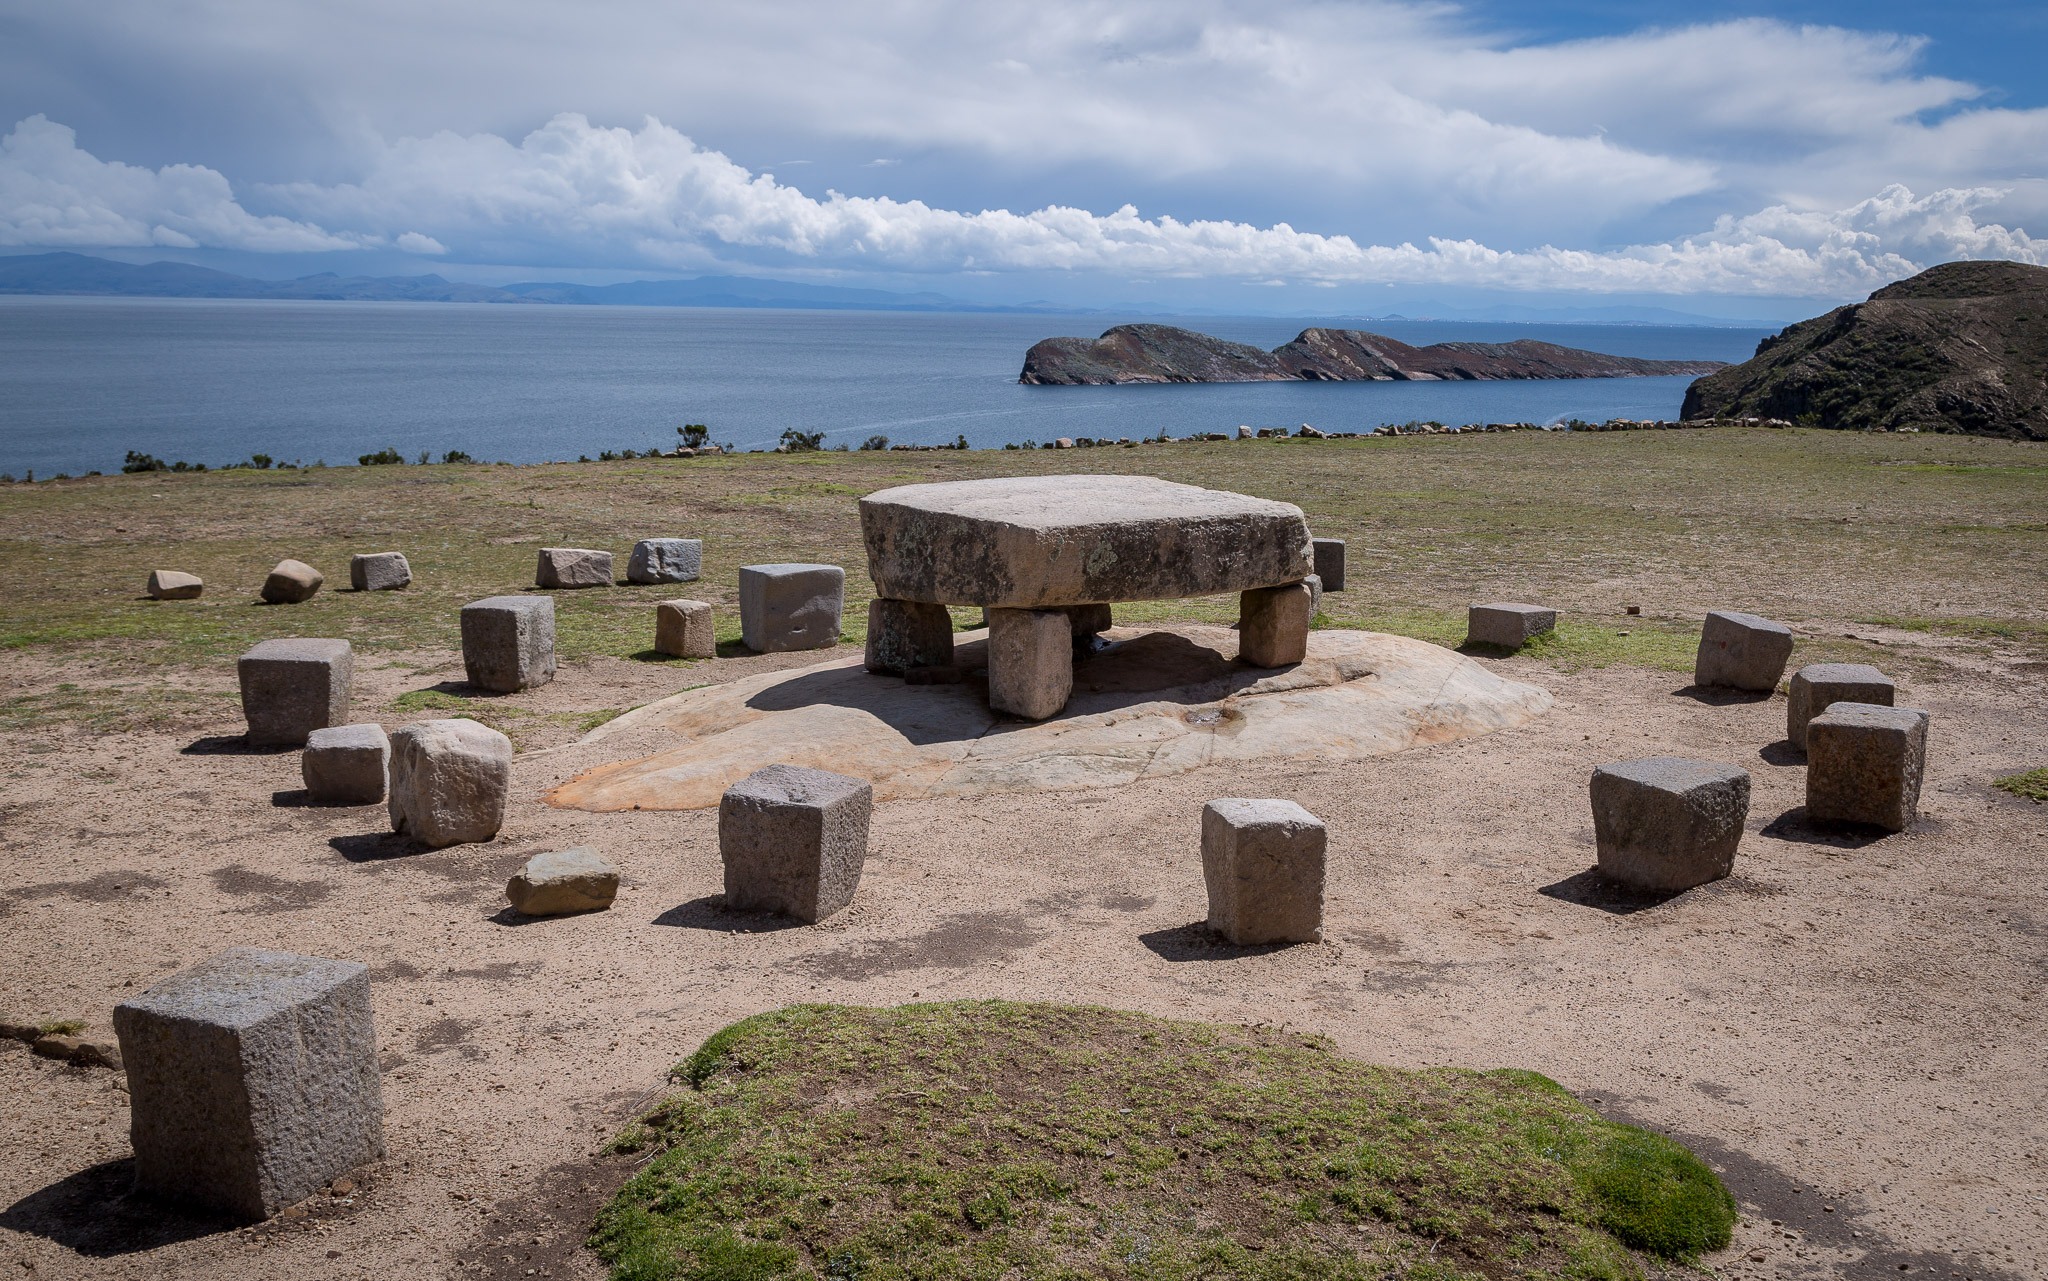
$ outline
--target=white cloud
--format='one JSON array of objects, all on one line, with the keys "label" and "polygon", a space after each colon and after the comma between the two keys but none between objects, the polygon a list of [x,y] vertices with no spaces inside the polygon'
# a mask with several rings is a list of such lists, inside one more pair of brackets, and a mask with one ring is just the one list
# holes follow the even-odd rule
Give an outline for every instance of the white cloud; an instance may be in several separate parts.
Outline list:
[{"label": "white cloud", "polygon": [[414,232],[405,232],[396,237],[394,244],[396,248],[407,253],[426,255],[442,255],[448,252],[445,246],[433,238]]}]

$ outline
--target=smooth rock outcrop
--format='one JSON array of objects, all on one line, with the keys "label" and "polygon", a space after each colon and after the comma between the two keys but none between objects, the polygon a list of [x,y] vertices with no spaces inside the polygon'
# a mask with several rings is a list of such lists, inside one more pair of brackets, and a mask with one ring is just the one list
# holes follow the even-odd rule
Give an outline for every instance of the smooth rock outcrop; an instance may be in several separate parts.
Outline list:
[{"label": "smooth rock outcrop", "polygon": [[1203,808],[1201,828],[1202,857],[1210,928],[1234,945],[1245,946],[1322,941],[1327,833],[1323,823],[1297,803],[1288,800],[1231,798],[1211,801]]},{"label": "smooth rock outcrop", "polygon": [[412,577],[407,557],[401,552],[382,552],[352,555],[350,565],[351,586],[357,591],[373,591],[402,590],[410,585]]},{"label": "smooth rock outcrop", "polygon": [[575,914],[606,909],[615,901],[621,880],[619,870],[604,860],[592,846],[580,846],[536,855],[508,880],[506,893],[512,909],[524,915],[540,917]]},{"label": "smooth rock outcrop", "polygon": [[764,767],[727,789],[720,800],[719,837],[727,908],[743,911],[772,911],[814,924],[848,905],[857,889],[868,845],[873,794],[871,785],[862,779],[785,764]]},{"label": "smooth rock outcrop", "polygon": [[496,692],[512,692],[549,683],[556,672],[554,600],[539,596],[513,595],[492,597],[464,605],[459,616],[467,683]]},{"label": "smooth rock outcrop", "polygon": [[576,548],[540,548],[536,563],[536,586],[543,589],[574,589],[608,586],[613,584],[613,557],[610,551]]},{"label": "smooth rock outcrop", "polygon": [[509,739],[498,731],[468,719],[439,719],[401,727],[390,735],[389,812],[392,830],[434,847],[491,840],[502,827],[508,798],[513,751]]},{"label": "smooth rock outcrop", "polygon": [[297,746],[305,743],[312,731],[344,723],[348,720],[353,670],[352,646],[345,640],[325,638],[299,638],[262,641],[238,658],[237,671],[248,739],[252,744]]},{"label": "smooth rock outcrop", "polygon": [[713,607],[707,602],[688,600],[660,601],[656,607],[656,637],[654,647],[658,652],[680,658],[699,659],[715,657],[716,648]]},{"label": "smooth rock outcrop", "polygon": [[902,675],[913,668],[951,667],[953,659],[953,628],[950,613],[941,605],[876,598],[870,602],[864,664],[870,672]]},{"label": "smooth rock outcrop", "polygon": [[301,758],[302,776],[309,798],[322,804],[365,805],[383,801],[386,796],[390,741],[381,726],[372,723],[335,726],[311,731]]},{"label": "smooth rock outcrop", "polygon": [[1929,715],[1921,709],[1837,701],[1807,723],[1806,810],[1812,820],[1868,824],[1895,832],[1907,830],[1915,818],[1924,773]]},{"label": "smooth rock outcrop", "polygon": [[152,598],[158,600],[186,600],[199,598],[203,590],[203,581],[199,576],[179,571],[165,570],[152,570],[146,582],[146,592]]},{"label": "smooth rock outcrop", "polygon": [[702,560],[702,541],[697,539],[658,538],[640,540],[635,545],[629,557],[627,577],[629,583],[638,584],[679,583],[697,580],[701,576]]},{"label": "smooth rock outcrop", "polygon": [[324,575],[314,567],[294,559],[285,559],[277,564],[267,577],[259,593],[262,600],[270,604],[301,603],[313,597],[324,582]]},{"label": "smooth rock outcrop", "polygon": [[870,575],[882,597],[949,605],[1030,608],[1179,598],[1295,583],[1312,571],[1308,526],[1298,506],[1140,476],[1057,475],[911,485],[880,491],[859,501]]},{"label": "smooth rock outcrop", "polygon": [[1590,788],[1599,870],[1604,877],[1635,888],[1655,892],[1679,892],[1724,877],[1731,873],[1749,806],[1751,779],[1747,771],[1724,763],[1676,757],[1658,757],[1602,765],[1593,772]]},{"label": "smooth rock outcrop", "polygon": [[841,631],[844,596],[844,570],[838,566],[806,563],[780,563],[742,566],[738,578],[743,644],[760,654],[830,648],[837,645]]},{"label": "smooth rock outcrop", "polygon": [[362,964],[238,946],[156,983],[113,1011],[129,1093],[136,1190],[143,1194],[249,1220],[265,1219],[358,1167],[384,1157],[383,1111],[368,971]]},{"label": "smooth rock outcrop", "polygon": [[1825,663],[1808,665],[1795,672],[1790,681],[1787,714],[1787,740],[1802,751],[1806,746],[1808,726],[1812,718],[1838,702],[1891,706],[1896,703],[1896,688],[1892,680],[1873,666],[1862,664]]},{"label": "smooth rock outcrop", "polygon": [[1696,656],[1695,685],[1762,692],[1773,691],[1783,674],[1795,643],[1791,631],[1783,625],[1751,614],[1734,611],[1712,611],[1706,616]]},{"label": "smooth rock outcrop", "polygon": [[1519,603],[1495,603],[1468,607],[1468,644],[1480,644],[1516,650],[1539,634],[1553,630],[1556,622],[1556,610],[1544,607]]}]

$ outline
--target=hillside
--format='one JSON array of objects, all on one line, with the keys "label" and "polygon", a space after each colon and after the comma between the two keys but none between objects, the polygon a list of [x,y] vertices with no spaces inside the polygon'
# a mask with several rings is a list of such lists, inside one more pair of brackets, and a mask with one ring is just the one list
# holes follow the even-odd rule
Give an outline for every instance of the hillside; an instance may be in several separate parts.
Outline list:
[{"label": "hillside", "polygon": [[1699,379],[1686,393],[1682,417],[1749,416],[1780,417],[1828,428],[1946,432],[2034,440],[2048,437],[2048,268],[2005,262],[1947,263],[1874,292],[1867,300],[1791,326],[1760,344],[1753,359]]}]

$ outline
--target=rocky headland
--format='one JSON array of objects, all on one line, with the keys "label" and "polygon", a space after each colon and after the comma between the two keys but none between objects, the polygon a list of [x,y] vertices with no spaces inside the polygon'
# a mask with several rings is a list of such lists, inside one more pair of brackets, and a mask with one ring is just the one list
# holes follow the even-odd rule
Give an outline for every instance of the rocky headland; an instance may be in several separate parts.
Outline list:
[{"label": "rocky headland", "polygon": [[1775,416],[1827,428],[1946,432],[2034,440],[2048,437],[2048,268],[2005,262],[1947,263],[1877,291],[1867,300],[1791,326],[1760,343],[1753,359],[1699,379],[1686,392],[1682,418]]},{"label": "rocky headland", "polygon": [[1026,384],[1059,385],[1327,380],[1417,381],[1600,378],[1713,373],[1726,367],[1719,361],[1666,361],[1614,356],[1527,339],[1504,343],[1448,342],[1416,347],[1366,331],[1307,328],[1292,341],[1270,352],[1173,326],[1132,323],[1114,327],[1095,340],[1069,337],[1044,339],[1028,350],[1019,381]]}]

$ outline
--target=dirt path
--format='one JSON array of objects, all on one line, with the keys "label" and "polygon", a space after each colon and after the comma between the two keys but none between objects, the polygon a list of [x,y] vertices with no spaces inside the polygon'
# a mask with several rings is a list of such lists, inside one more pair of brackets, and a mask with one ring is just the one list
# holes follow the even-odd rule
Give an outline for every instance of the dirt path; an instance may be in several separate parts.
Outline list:
[{"label": "dirt path", "polygon": [[[1734,1248],[1710,1262],[1724,1275],[2048,1277],[2048,1181],[2040,1100],[2048,1095],[2048,809],[1989,789],[1989,779],[2048,762],[2048,688],[2038,675],[1961,671],[1901,694],[1935,714],[1925,818],[1915,832],[1862,844],[1813,830],[1799,820],[1803,767],[1781,751],[1784,701],[1700,701],[1670,674],[1615,667],[1568,676],[1527,659],[1497,665],[1557,693],[1558,709],[1519,730],[1347,767],[1205,770],[1109,792],[888,803],[878,808],[866,876],[853,908],[816,928],[788,928],[722,911],[714,813],[587,815],[541,805],[540,792],[629,745],[567,746],[520,758],[509,828],[492,844],[421,853],[385,838],[383,810],[298,807],[297,755],[238,752],[233,720],[183,735],[4,735],[8,779],[0,879],[0,1011],[94,1023],[132,991],[234,943],[361,959],[373,966],[392,1158],[360,1182],[254,1231],[168,1215],[125,1198],[126,1109],[117,1074],[34,1059],[18,1041],[0,1045],[0,1263],[8,1276],[197,1278],[600,1277],[603,1268],[577,1246],[591,1210],[630,1170],[631,1159],[590,1156],[702,1035],[751,1012],[807,999],[870,1003],[989,997],[1100,1003],[1198,1019],[1286,1022],[1378,1062],[1533,1067],[1616,1114],[1681,1135],[1722,1169],[1747,1211]],[[1755,796],[1735,878],[1661,903],[1615,901],[1594,884],[1586,776],[1598,762],[1668,752],[1736,761],[1754,772]],[[1326,819],[1332,835],[1329,944],[1247,952],[1212,946],[1200,930],[1199,806],[1216,795],[1290,796]],[[627,872],[616,908],[590,917],[521,923],[504,914],[503,880],[532,853],[588,841]],[[541,699],[551,709],[614,707],[669,691],[625,663],[569,667]]]}]

